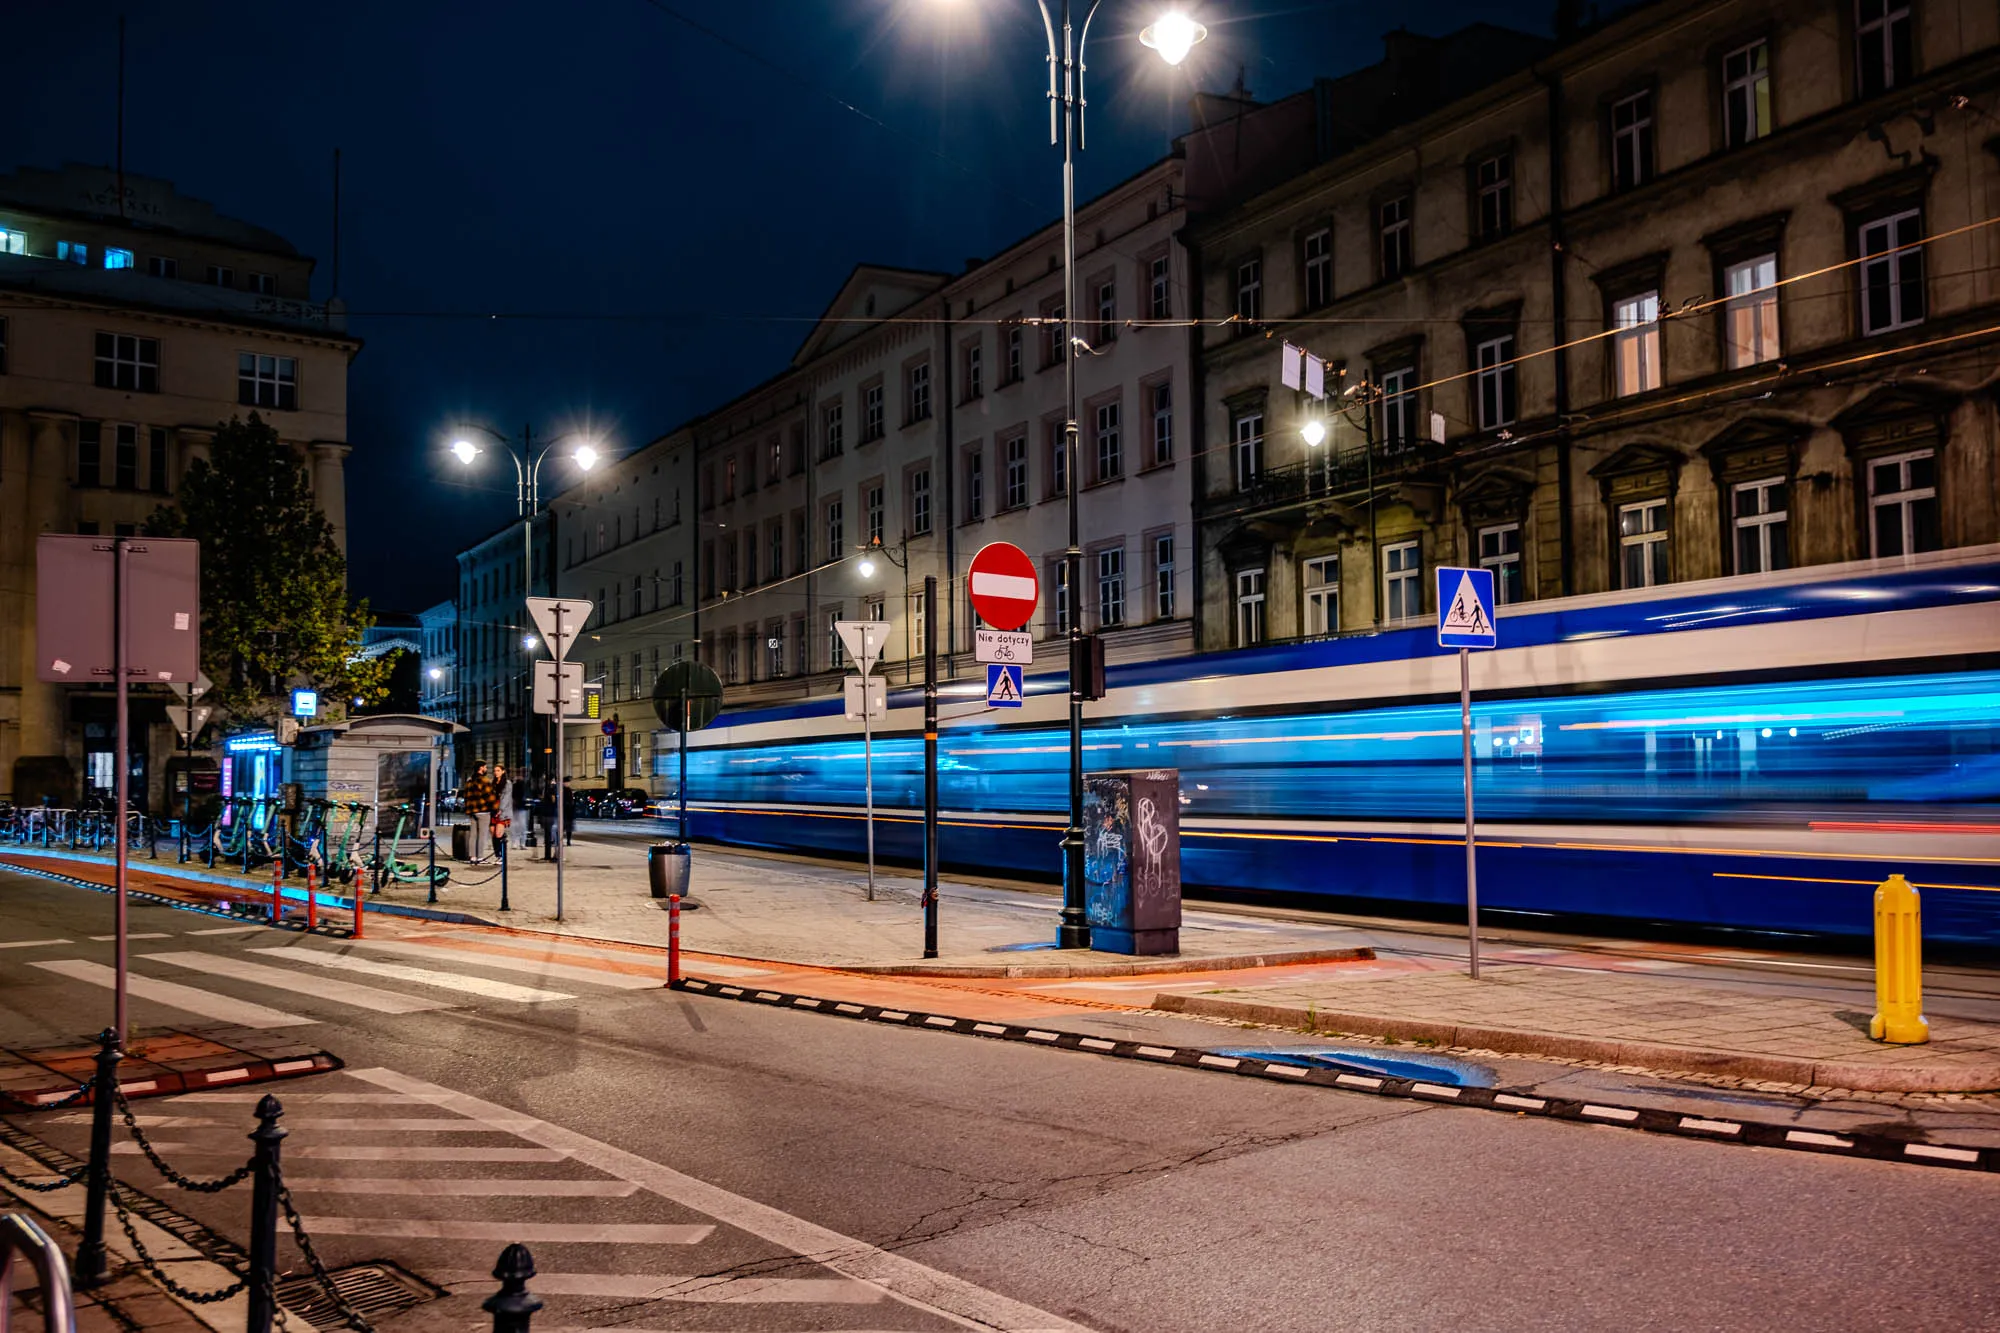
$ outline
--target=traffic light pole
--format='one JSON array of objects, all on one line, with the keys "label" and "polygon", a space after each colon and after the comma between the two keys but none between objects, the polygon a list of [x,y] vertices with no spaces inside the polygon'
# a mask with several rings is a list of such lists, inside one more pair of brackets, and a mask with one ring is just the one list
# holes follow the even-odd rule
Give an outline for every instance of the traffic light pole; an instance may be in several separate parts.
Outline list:
[{"label": "traffic light pole", "polygon": [[554,706],[555,732],[556,818],[554,824],[556,867],[556,920],[562,921],[564,913],[564,874],[569,816],[569,797],[566,787],[566,731],[565,726],[567,690],[564,668],[568,638],[564,607],[558,602],[554,611],[557,634],[554,646],[555,670]]}]

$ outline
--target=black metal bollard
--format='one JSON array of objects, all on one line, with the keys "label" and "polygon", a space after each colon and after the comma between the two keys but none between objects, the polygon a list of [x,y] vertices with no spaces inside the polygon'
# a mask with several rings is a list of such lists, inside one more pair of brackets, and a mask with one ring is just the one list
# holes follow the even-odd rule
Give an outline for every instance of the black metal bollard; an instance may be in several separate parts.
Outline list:
[{"label": "black metal bollard", "polygon": [[114,1103],[116,1098],[118,1064],[122,1056],[115,1030],[107,1028],[98,1035],[100,1045],[92,1093],[92,1117],[84,1230],[74,1262],[74,1285],[82,1290],[104,1282],[109,1268],[104,1240],[105,1212],[112,1176],[109,1161]]},{"label": "black metal bollard", "polygon": [[275,1295],[280,1144],[289,1131],[277,1123],[283,1112],[279,1100],[267,1093],[254,1111],[260,1125],[248,1135],[253,1143],[253,1193],[250,1226],[247,1333],[270,1333],[276,1309]]},{"label": "black metal bollard", "polygon": [[530,1252],[523,1244],[513,1243],[503,1249],[492,1275],[502,1283],[500,1290],[483,1302],[483,1309],[493,1315],[493,1333],[528,1333],[531,1317],[543,1307],[543,1300],[527,1291],[526,1282],[537,1273]]},{"label": "black metal bollard", "polygon": [[382,890],[386,869],[382,856],[382,844],[381,821],[377,818],[374,829],[374,877],[373,892],[379,894]]},{"label": "black metal bollard", "polygon": [[428,903],[435,904],[438,900],[436,862],[436,834],[434,826],[429,832],[427,843],[428,855]]}]

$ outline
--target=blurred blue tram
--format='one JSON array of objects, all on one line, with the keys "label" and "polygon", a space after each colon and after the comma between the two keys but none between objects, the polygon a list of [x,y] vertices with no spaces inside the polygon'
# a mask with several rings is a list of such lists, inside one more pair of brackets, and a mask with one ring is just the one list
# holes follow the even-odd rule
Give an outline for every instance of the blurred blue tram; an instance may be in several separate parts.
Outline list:
[{"label": "blurred blue tram", "polygon": [[[1897,869],[1923,888],[1926,938],[1968,944],[2000,944],[2000,548],[1979,548],[1892,562],[1868,562],[1503,607],[1498,651],[1473,655],[1476,800],[1481,824],[1481,904],[1520,913],[1587,916],[1770,932],[1866,934],[1873,884]],[[1391,912],[1411,903],[1439,912],[1463,901],[1457,663],[1426,625],[1111,668],[1108,698],[1086,707],[1086,769],[1174,767],[1181,772],[1185,884],[1311,898]],[[689,778],[694,835],[752,847],[858,856],[862,847],[862,738],[836,698],[728,713],[694,739]],[[982,679],[941,688],[941,859],[948,868],[1054,877],[1067,797],[1066,685],[1061,670],[1029,678],[1026,708],[986,710]],[[874,746],[879,848],[885,857],[920,858],[921,689],[894,689]]]}]

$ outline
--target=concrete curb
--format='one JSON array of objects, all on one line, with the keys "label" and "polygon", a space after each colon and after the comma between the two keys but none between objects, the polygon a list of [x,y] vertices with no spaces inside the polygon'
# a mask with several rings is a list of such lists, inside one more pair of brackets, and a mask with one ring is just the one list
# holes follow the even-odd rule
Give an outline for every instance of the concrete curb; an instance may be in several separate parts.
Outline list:
[{"label": "concrete curb", "polygon": [[916,963],[879,964],[822,963],[790,965],[816,967],[823,970],[866,975],[983,978],[1054,978],[1146,975],[1222,971],[1325,962],[1373,960],[1376,956],[1373,947],[1359,947],[1296,950],[1206,957],[1183,957],[1048,964],[974,964]]},{"label": "concrete curb", "polygon": [[1156,1010],[1326,1033],[1383,1037],[1526,1056],[1540,1055],[1643,1067],[1656,1071],[1732,1077],[1873,1092],[1982,1092],[2000,1089],[2000,1063],[1946,1067],[1921,1065],[1887,1066],[1704,1049],[1638,1041],[1618,1040],[1322,1010],[1198,996],[1158,994],[1150,1006]]}]

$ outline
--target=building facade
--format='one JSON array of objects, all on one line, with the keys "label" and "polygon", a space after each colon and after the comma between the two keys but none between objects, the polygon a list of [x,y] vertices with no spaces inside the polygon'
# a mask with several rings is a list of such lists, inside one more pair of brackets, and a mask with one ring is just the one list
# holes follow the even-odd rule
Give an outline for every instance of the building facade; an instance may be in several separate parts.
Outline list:
[{"label": "building facade", "polygon": [[[1442,563],[1491,567],[1503,602],[1590,593],[2000,540],[1996,459],[1993,200],[2000,195],[2000,15],[1969,0],[1771,0],[1767,3],[1644,4],[1542,53],[1518,47],[1513,70],[1417,116],[1347,141],[1285,102],[1242,112],[1279,140],[1303,123],[1316,137],[1315,162],[1254,196],[1204,210],[1193,228],[1203,274],[1202,417],[1207,443],[1197,484],[1204,648],[1366,630],[1434,614],[1430,569]],[[1283,342],[1324,359],[1329,396],[1324,402],[1284,384]]]},{"label": "building facade", "polygon": [[[0,778],[12,800],[68,803],[112,785],[115,773],[111,690],[40,683],[34,670],[35,538],[41,532],[129,535],[174,495],[189,465],[204,454],[218,423],[255,410],[302,459],[343,550],[346,537],[347,371],[361,344],[345,333],[340,304],[310,301],[313,262],[279,236],[178,193],[169,182],[70,165],[59,171],[24,169],[0,178],[0,478],[0,735]],[[155,699],[134,704],[133,788],[158,808],[175,735]]]},{"label": "building facade", "polygon": [[[419,694],[417,711],[422,715],[450,722],[458,721],[457,642],[459,627],[458,608],[453,601],[445,601],[426,608],[417,614],[419,646]],[[457,787],[456,756],[454,747],[441,748],[441,769],[438,778],[440,792]]]},{"label": "building facade", "polygon": [[[549,736],[530,712],[533,662],[545,655],[524,598],[546,593],[558,524],[553,511],[545,510],[529,520],[516,520],[458,555],[459,586],[450,641],[452,661],[442,679],[451,681],[456,720],[468,730],[456,738],[454,766],[462,776],[477,762],[504,763],[516,774],[542,772]],[[445,610],[442,605],[424,613],[433,618]],[[425,686],[432,684],[426,661]]]}]

